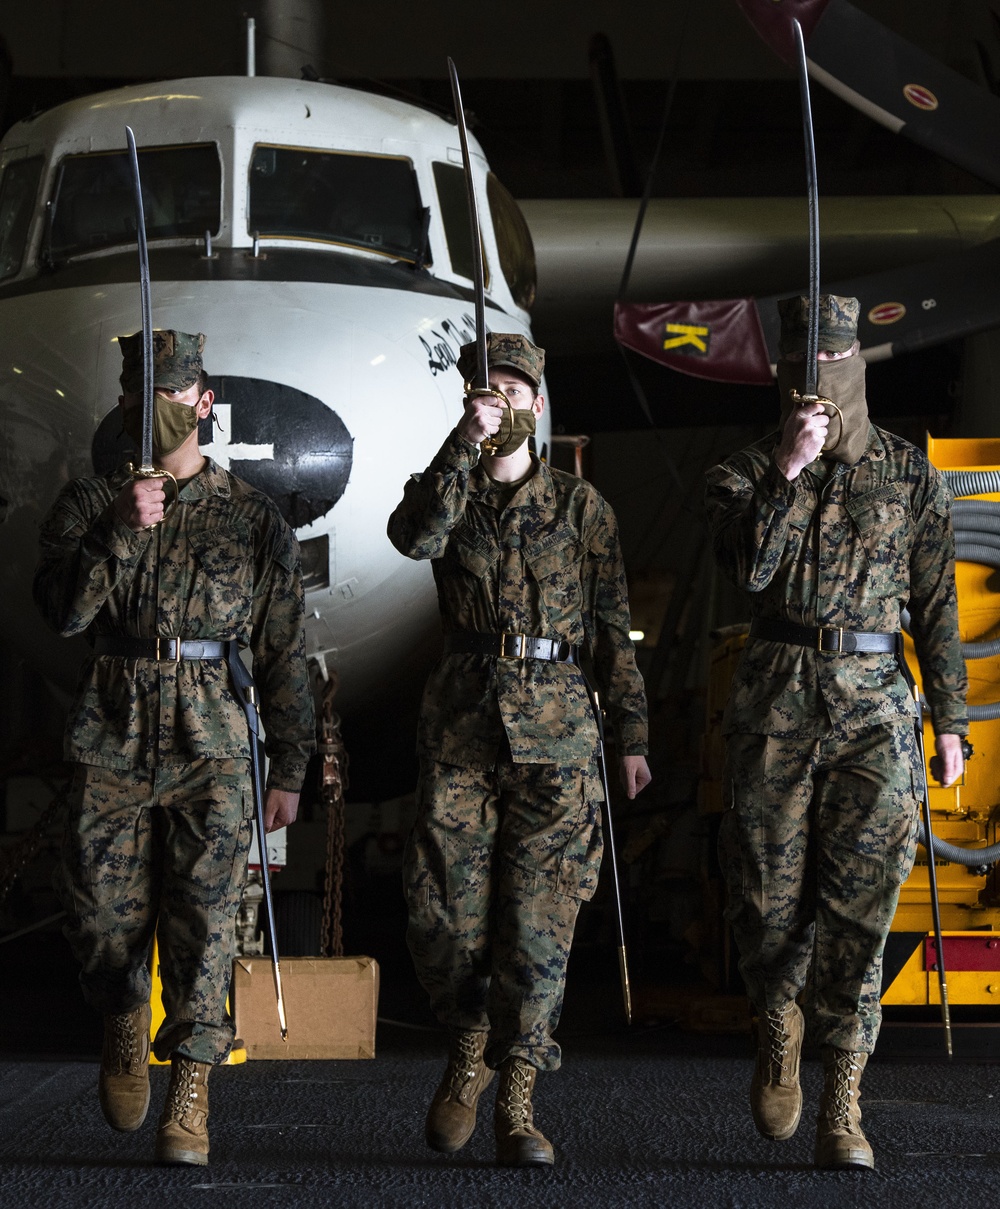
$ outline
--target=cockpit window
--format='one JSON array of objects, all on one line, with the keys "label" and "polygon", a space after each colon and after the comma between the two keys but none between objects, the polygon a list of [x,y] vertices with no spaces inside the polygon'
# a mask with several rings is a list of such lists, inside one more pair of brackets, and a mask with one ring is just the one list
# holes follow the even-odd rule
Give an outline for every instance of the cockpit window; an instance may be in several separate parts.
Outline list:
[{"label": "cockpit window", "polygon": [[[43,252],[53,262],[114,245],[134,243],[136,235],[134,192],[125,149],[120,151],[68,156],[62,161],[53,193],[49,238]],[[221,216],[221,164],[216,144],[139,148],[138,156],[147,239],[202,238],[207,230],[217,235]]]},{"label": "cockpit window", "polygon": [[264,238],[300,239],[347,246],[422,265],[427,264],[426,222],[412,161],[404,157],[337,152],[260,144],[255,147],[250,167],[248,233]]},{"label": "cockpit window", "polygon": [[[463,168],[436,160],[433,165],[434,177],[452,270],[459,276],[474,280],[471,236],[469,218],[467,187]],[[488,289],[490,284],[489,266],[484,253],[483,257],[484,273],[484,288]]]},{"label": "cockpit window", "polygon": [[490,173],[487,178],[487,196],[493,221],[501,267],[515,302],[525,309],[531,309],[535,299],[537,280],[535,254],[529,228],[523,215],[515,200],[494,174]]},{"label": "cockpit window", "polygon": [[22,264],[30,222],[34,209],[43,161],[42,157],[14,159],[7,163],[0,178],[0,280],[18,274]]}]

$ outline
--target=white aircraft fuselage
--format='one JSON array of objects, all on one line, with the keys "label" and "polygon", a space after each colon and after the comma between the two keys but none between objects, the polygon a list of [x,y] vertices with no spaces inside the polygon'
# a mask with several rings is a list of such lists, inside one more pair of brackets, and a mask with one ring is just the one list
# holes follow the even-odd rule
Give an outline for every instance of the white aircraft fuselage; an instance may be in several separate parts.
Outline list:
[{"label": "white aircraft fuselage", "polygon": [[[0,147],[0,587],[5,638],[53,682],[69,688],[83,651],[46,632],[30,601],[38,523],[64,480],[106,470],[129,457],[117,412],[121,361],[116,338],[141,327],[134,225],[123,189],[125,125],[133,127],[139,149],[151,266],[153,327],[206,332],[205,365],[216,393],[217,428],[202,432],[202,450],[276,499],[303,545],[308,655],[322,672],[339,673],[341,709],[376,702],[433,651],[436,611],[430,568],[401,558],[384,533],[408,475],[423,470],[462,411],[462,382],[454,366],[461,345],[475,335],[468,238],[457,127],[416,107],[336,86],[282,79],[212,77],[129,87],[75,101],[11,128]],[[530,245],[505,234],[521,217],[474,146],[474,167],[488,274],[487,323],[490,330],[530,333],[527,309],[534,278]],[[550,437],[546,416],[536,437],[540,448]]]}]

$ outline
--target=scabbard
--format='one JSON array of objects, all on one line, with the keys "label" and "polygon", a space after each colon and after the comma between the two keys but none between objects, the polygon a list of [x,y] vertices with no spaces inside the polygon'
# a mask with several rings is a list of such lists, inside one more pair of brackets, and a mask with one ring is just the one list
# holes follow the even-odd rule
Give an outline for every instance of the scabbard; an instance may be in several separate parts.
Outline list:
[{"label": "scabbard", "polygon": [[264,810],[264,791],[263,778],[264,756],[256,698],[256,688],[251,674],[240,657],[238,645],[234,640],[226,643],[226,660],[229,670],[234,694],[247,719],[254,807],[255,831],[259,849],[264,897],[280,1028],[283,1041],[287,1039],[287,1027],[285,1017],[269,866],[268,862]]}]

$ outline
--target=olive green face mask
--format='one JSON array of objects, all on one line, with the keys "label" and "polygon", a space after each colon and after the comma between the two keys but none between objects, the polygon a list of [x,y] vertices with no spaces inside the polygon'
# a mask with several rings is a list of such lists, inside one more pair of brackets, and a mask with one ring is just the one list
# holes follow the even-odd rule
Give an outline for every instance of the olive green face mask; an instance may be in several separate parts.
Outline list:
[{"label": "olive green face mask", "polygon": [[[175,402],[156,395],[154,399],[153,432],[153,454],[157,457],[167,456],[179,448],[199,423],[195,405]],[[126,408],[123,417],[123,426],[126,433],[140,448],[142,439],[142,405]]]},{"label": "olive green face mask", "polygon": [[[831,416],[828,441],[823,450],[822,457],[852,465],[860,458],[867,445],[869,430],[869,420],[865,387],[866,362],[859,353],[837,361],[820,361],[817,365],[817,393],[834,403],[835,413]],[[805,364],[801,361],[792,362],[782,359],[777,362],[777,375],[781,401],[779,429],[783,429],[786,421],[794,409],[791,393],[793,389],[802,394],[805,389]]]},{"label": "olive green face mask", "polygon": [[[493,439],[494,443],[490,452],[495,456],[507,456],[519,449],[536,430],[536,417],[533,408],[505,408],[499,431]],[[503,437],[502,442],[496,439]]]}]

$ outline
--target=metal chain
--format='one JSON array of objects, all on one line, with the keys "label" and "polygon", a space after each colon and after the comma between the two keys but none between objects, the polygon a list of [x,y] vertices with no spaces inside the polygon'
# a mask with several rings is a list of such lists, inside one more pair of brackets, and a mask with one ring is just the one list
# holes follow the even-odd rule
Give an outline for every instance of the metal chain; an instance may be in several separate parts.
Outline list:
[{"label": "metal chain", "polygon": [[320,779],[320,798],[327,811],[326,857],[321,944],[321,953],[325,956],[343,956],[342,918],[343,874],[345,851],[345,813],[344,792],[348,785],[347,775],[348,759],[341,734],[341,718],[332,708],[339,681],[334,673],[323,687],[318,751],[321,756]]},{"label": "metal chain", "polygon": [[72,779],[58,791],[36,822],[20,841],[4,851],[0,860],[0,907],[4,902],[14,885],[37,855],[45,840],[46,833],[66,804],[72,784]]}]

